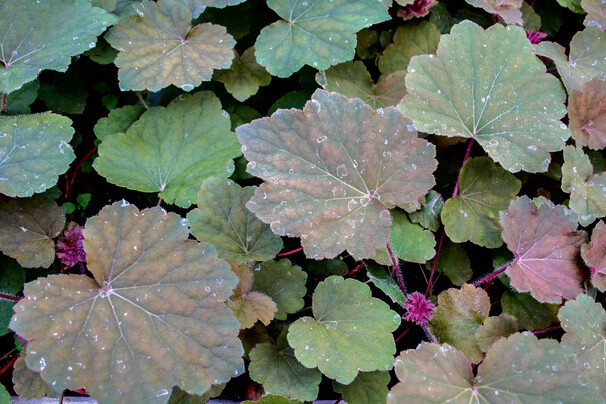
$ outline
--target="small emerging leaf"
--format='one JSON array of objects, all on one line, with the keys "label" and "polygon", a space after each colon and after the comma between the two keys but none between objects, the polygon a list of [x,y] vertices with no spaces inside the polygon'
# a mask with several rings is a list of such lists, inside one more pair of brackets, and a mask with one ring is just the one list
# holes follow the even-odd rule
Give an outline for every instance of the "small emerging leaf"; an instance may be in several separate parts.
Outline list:
[{"label": "small emerging leaf", "polygon": [[257,63],[254,54],[254,47],[249,48],[240,55],[236,54],[231,67],[227,70],[217,70],[214,74],[214,78],[225,85],[226,90],[231,94],[239,101],[244,101],[258,92],[259,87],[267,85],[271,82],[271,77],[264,68]]},{"label": "small emerging leaf", "polygon": [[444,204],[444,200],[440,194],[432,190],[425,197],[425,201],[422,205],[421,209],[408,214],[410,219],[413,223],[418,223],[425,228],[435,232],[439,229],[441,222],[440,217]]}]

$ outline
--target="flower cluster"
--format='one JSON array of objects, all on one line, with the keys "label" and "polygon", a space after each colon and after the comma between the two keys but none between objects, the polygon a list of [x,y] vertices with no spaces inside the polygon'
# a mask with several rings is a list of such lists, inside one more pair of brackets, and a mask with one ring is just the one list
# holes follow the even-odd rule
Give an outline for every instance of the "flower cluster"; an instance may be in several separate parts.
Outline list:
[{"label": "flower cluster", "polygon": [[82,233],[82,228],[75,223],[70,223],[64,233],[64,236],[57,241],[57,256],[66,267],[72,267],[77,263],[86,261],[86,254],[83,247],[83,243],[84,237]]},{"label": "flower cluster", "polygon": [[419,325],[422,325],[432,318],[435,308],[434,304],[430,301],[420,292],[413,292],[407,296],[407,300],[403,305],[407,312],[403,317],[405,320],[413,322]]}]

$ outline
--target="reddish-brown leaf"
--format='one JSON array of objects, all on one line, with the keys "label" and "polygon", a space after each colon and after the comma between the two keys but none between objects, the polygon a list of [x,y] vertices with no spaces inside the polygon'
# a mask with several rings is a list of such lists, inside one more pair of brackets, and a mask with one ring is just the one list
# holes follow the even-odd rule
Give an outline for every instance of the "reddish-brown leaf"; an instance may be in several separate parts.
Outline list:
[{"label": "reddish-brown leaf", "polygon": [[603,149],[606,145],[606,80],[600,76],[596,76],[591,81],[586,83],[582,91],[573,90],[569,102],[568,110],[569,114],[569,126],[572,132],[572,135],[576,142],[577,147],[589,146],[589,148],[596,150]]},{"label": "reddish-brown leaf", "polygon": [[606,290],[606,226],[603,221],[599,221],[593,230],[590,244],[584,244],[581,248],[581,254],[584,261],[591,270],[592,282],[599,290],[604,291]]}]

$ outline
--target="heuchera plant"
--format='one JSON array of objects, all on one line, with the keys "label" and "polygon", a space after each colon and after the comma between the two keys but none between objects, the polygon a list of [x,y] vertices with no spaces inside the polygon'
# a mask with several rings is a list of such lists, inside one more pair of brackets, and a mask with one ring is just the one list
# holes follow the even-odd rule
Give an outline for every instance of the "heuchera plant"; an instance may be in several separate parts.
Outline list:
[{"label": "heuchera plant", "polygon": [[218,397],[264,403],[295,403],[324,399],[356,403],[603,403],[606,399],[606,314],[603,306],[606,289],[606,157],[606,7],[601,0],[464,0],[452,1],[422,0],[5,0],[0,3],[0,361],[0,403],[9,403],[11,394],[25,399],[85,393],[102,403],[191,403]]}]

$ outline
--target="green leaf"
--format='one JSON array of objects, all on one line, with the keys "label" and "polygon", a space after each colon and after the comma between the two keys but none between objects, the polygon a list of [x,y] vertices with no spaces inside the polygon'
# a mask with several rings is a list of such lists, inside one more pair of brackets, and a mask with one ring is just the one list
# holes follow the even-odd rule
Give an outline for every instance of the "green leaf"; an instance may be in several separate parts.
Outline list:
[{"label": "green leaf", "polygon": [[49,384],[41,378],[40,373],[33,371],[26,366],[26,352],[22,350],[20,356],[14,364],[13,377],[12,379],[15,391],[21,400],[29,400],[33,398],[40,399],[44,397],[58,397],[59,395]]},{"label": "green leaf", "polygon": [[262,222],[245,208],[245,203],[252,197],[255,187],[242,188],[233,181],[212,177],[203,181],[198,197],[198,208],[189,212],[187,216],[192,228],[191,232],[198,240],[212,245],[216,248],[220,258],[229,258],[239,263],[243,263],[250,260],[259,261],[265,261],[274,257],[282,249],[282,241],[279,236],[274,235],[268,225]]},{"label": "green leaf", "polygon": [[[406,213],[399,210],[391,210],[392,224],[390,230],[390,244],[395,255],[401,259],[408,262],[424,263],[435,256],[435,247],[436,243],[434,235],[429,231],[423,229],[419,224],[411,223]],[[386,248],[378,251],[377,255],[374,259],[378,262],[384,265],[391,265],[391,260]]]},{"label": "green leaf", "polygon": [[267,343],[258,344],[251,350],[249,370],[251,379],[262,384],[266,393],[275,394],[302,401],[312,401],[317,398],[322,375],[318,369],[310,369],[304,366],[296,359],[293,348],[289,346],[286,336],[288,332],[288,327],[281,332],[277,344]]},{"label": "green leaf", "polygon": [[107,65],[113,63],[118,53],[118,51],[110,46],[104,38],[100,38],[95,47],[83,53],[91,59],[91,60],[99,64],[103,65]]},{"label": "green leaf", "polygon": [[279,109],[284,109],[297,108],[302,109],[307,101],[311,98],[311,94],[307,91],[290,91],[278,99],[269,109],[267,115],[271,115]]},{"label": "green leaf", "polygon": [[313,296],[312,305],[314,317],[303,317],[291,325],[288,335],[288,341],[295,350],[296,357],[306,367],[318,367],[323,374],[342,384],[350,384],[361,371],[388,370],[393,366],[393,357],[395,346],[392,333],[400,324],[401,316],[391,310],[388,305],[380,300],[372,297],[369,287],[363,283],[353,279],[344,279],[335,275],[318,284]]},{"label": "green leaf", "polygon": [[123,201],[106,207],[96,216],[88,219],[84,231],[88,269],[95,279],[80,275],[52,275],[26,284],[23,299],[18,303],[10,327],[27,340],[27,364],[56,390],[85,388],[94,398],[107,403],[130,402],[163,403],[168,401],[172,386],[177,385],[190,394],[203,394],[211,385],[225,382],[243,371],[242,346],[237,336],[239,324],[224,303],[237,283],[237,278],[224,261],[218,259],[213,247],[188,239],[187,223],[179,216],[156,208],[141,210]]},{"label": "green leaf", "polygon": [[587,12],[587,16],[585,17],[584,24],[586,26],[598,26],[603,32],[606,28],[606,9],[603,3],[599,0],[581,0],[581,5],[583,9]]},{"label": "green leaf", "polygon": [[65,214],[63,209],[59,207],[55,201],[48,199],[35,197],[24,199],[12,199],[7,203],[0,204],[0,249],[5,254],[16,259],[20,265],[27,268],[40,267],[49,267],[55,259],[55,243],[53,239],[58,236],[65,226]]},{"label": "green leaf", "polygon": [[278,310],[274,317],[279,320],[286,320],[287,314],[294,313],[303,308],[304,304],[303,298],[307,292],[306,285],[307,275],[300,267],[293,265],[288,259],[284,258],[279,261],[266,261],[254,268],[254,280],[252,290],[264,293],[270,297],[275,303]]},{"label": "green leaf", "polygon": [[271,77],[263,67],[257,63],[254,54],[254,47],[250,47],[240,55],[236,52],[231,68],[227,70],[217,70],[214,74],[214,78],[225,85],[226,90],[231,94],[239,101],[244,101],[258,92],[259,87],[267,85],[271,82]]},{"label": "green leaf", "polygon": [[92,7],[88,0],[59,0],[38,2],[15,0],[4,0],[0,5],[0,39],[0,46],[2,50],[0,58],[0,93],[10,93],[36,78],[43,69],[65,71],[71,62],[71,57],[91,48],[95,47],[96,37],[117,20],[102,9]]},{"label": "green leaf", "polygon": [[13,197],[27,197],[37,193],[43,192],[57,183],[57,176],[66,172],[75,156],[69,142],[72,138],[74,130],[71,126],[72,120],[57,114],[39,114],[0,118],[0,183],[0,193]]},{"label": "green leaf", "polygon": [[375,58],[377,54],[377,50],[376,48],[379,44],[379,35],[377,31],[367,28],[365,28],[357,33],[357,39],[356,52],[357,56],[363,59],[371,59]]},{"label": "green leaf", "polygon": [[532,7],[525,1],[523,1],[520,9],[522,13],[523,26],[526,31],[539,31],[541,28],[541,19],[540,15],[536,13]]},{"label": "green leaf", "polygon": [[559,4],[563,7],[565,7],[576,13],[582,14],[584,11],[581,5],[582,0],[557,0]]},{"label": "green leaf", "polygon": [[247,0],[185,0],[185,2],[191,10],[192,16],[193,18],[197,18],[205,9],[206,7],[225,8],[223,7],[237,5]]},{"label": "green leaf", "polygon": [[444,34],[449,33],[453,25],[459,21],[451,15],[447,7],[444,2],[439,2],[430,9],[430,21]]},{"label": "green leaf", "polygon": [[[26,278],[25,271],[15,260],[4,255],[0,255],[0,291],[3,293],[15,296],[21,291]],[[0,336],[6,335],[9,331],[8,326],[13,313],[13,307],[16,301],[0,298]]]},{"label": "green leaf", "polygon": [[496,248],[502,245],[501,228],[499,221],[499,212],[508,208],[510,200],[515,197],[521,187],[521,182],[511,174],[496,164],[488,157],[469,158],[463,166],[460,173],[459,194],[446,201],[441,214],[446,233],[453,242],[458,243],[469,241],[481,246],[491,248]]},{"label": "green leaf", "polygon": [[387,272],[383,266],[379,265],[372,261],[368,260],[364,262],[369,279],[395,303],[403,305],[407,299],[406,297],[396,282]]},{"label": "green leaf", "polygon": [[515,333],[518,329],[517,321],[515,317],[506,313],[501,313],[500,315],[486,318],[483,323],[477,331],[475,335],[475,340],[478,346],[483,352],[487,352],[492,345],[499,339]]},{"label": "green leaf", "polygon": [[12,402],[12,400],[10,394],[4,385],[0,385],[0,404],[11,404]]},{"label": "green leaf", "polygon": [[584,377],[592,381],[599,387],[602,398],[606,401],[606,366],[604,360],[604,352],[606,352],[606,314],[602,305],[595,302],[589,296],[581,294],[574,300],[568,301],[560,310],[558,315],[562,327],[566,332],[562,337],[562,344],[571,347],[578,356],[578,360],[582,365],[578,367],[583,373]]},{"label": "green leaf", "polygon": [[475,7],[481,8],[491,14],[498,15],[507,24],[516,24],[521,26],[523,25],[522,12],[520,9],[522,5],[522,0],[464,0],[469,4]]},{"label": "green leaf", "polygon": [[440,218],[441,212],[444,206],[444,201],[442,197],[438,192],[432,190],[425,196],[425,200],[422,205],[421,209],[414,212],[409,213],[410,220],[414,223],[418,223],[425,228],[435,232],[439,229],[441,222]]},{"label": "green leaf", "polygon": [[248,354],[257,344],[273,342],[273,340],[268,333],[268,329],[264,325],[257,321],[251,328],[245,329],[241,329],[239,334],[239,338],[243,345],[245,352],[244,358],[248,359]]},{"label": "green leaf", "polygon": [[218,385],[212,385],[208,391],[201,395],[197,395],[189,394],[182,390],[178,386],[174,386],[168,404],[203,404],[207,403],[210,399],[216,397],[220,395],[225,387],[226,383],[222,383]]},{"label": "green leaf", "polygon": [[559,307],[556,305],[544,303],[540,303],[529,294],[516,292],[511,290],[506,290],[501,297],[501,306],[504,313],[510,314],[516,318],[520,329],[529,330],[538,330],[547,328],[556,319],[556,315]]},{"label": "green leaf", "polygon": [[568,300],[573,299],[582,291],[580,284],[583,278],[583,271],[578,262],[580,247],[586,239],[585,232],[577,231],[576,216],[566,208],[548,201],[537,207],[535,203],[526,196],[522,196],[511,202],[508,210],[500,213],[504,241],[515,256],[515,260],[505,271],[511,279],[511,284],[517,291],[528,292],[540,302],[554,303],[559,304],[564,299]]},{"label": "green leaf", "polygon": [[380,57],[378,62],[378,66],[382,73],[386,75],[401,70],[406,70],[412,57],[418,55],[435,53],[440,39],[440,33],[434,24],[428,21],[424,21],[417,24],[413,23],[399,26],[396,31],[393,37],[393,43],[387,46]]},{"label": "green leaf", "polygon": [[570,193],[570,199],[569,206],[573,211],[579,215],[579,223],[583,226],[587,226],[594,222],[596,218],[602,217],[606,215],[606,173],[593,174],[593,168],[587,155],[584,154],[582,149],[571,146],[567,146],[564,150],[564,163],[562,166],[562,182],[561,187],[564,192]]},{"label": "green leaf", "polygon": [[401,111],[412,120],[420,131],[439,135],[469,137],[476,139],[492,158],[509,171],[543,172],[547,170],[550,160],[549,152],[562,150],[570,134],[565,124],[558,120],[567,113],[564,107],[565,94],[556,78],[545,73],[545,67],[532,52],[530,44],[522,27],[495,25],[485,31],[479,26],[469,21],[464,21],[452,28],[451,35],[442,35],[436,56],[426,55],[414,57],[409,65],[406,86],[409,93],[400,104]]},{"label": "green leaf", "polygon": [[240,328],[244,329],[252,327],[258,320],[267,326],[273,320],[277,307],[274,301],[268,296],[262,293],[251,291],[253,280],[253,274],[246,264],[238,264],[232,261],[227,261],[230,263],[232,271],[238,276],[239,282],[232,295],[226,303],[240,322]]},{"label": "green leaf", "polygon": [[441,345],[424,342],[415,350],[410,349],[401,353],[395,363],[396,374],[400,381],[390,392],[387,400],[388,404],[407,402],[424,403],[451,403],[455,404],[478,403],[504,404],[509,403],[532,404],[547,404],[556,402],[597,404],[602,402],[595,385],[580,378],[577,368],[578,364],[569,348],[562,346],[552,339],[539,340],[530,333],[516,333],[508,338],[497,341],[486,354],[486,358],[478,367],[477,376],[473,376],[471,364],[461,352],[446,344]]},{"label": "green leaf", "polygon": [[404,82],[406,71],[402,70],[389,75],[382,75],[377,84],[375,84],[362,61],[350,61],[332,67],[325,71],[322,71],[316,74],[316,82],[322,86],[326,91],[335,91],[349,98],[357,97],[375,109],[382,108],[398,104],[406,93]]},{"label": "green leaf", "polygon": [[593,77],[603,73],[606,69],[606,35],[596,26],[590,26],[574,35],[570,43],[570,48],[569,57],[566,57],[565,50],[563,47],[556,43],[545,41],[533,46],[534,52],[539,55],[552,59],[555,63],[558,71],[569,94],[574,90],[582,90],[585,83],[591,81]]},{"label": "green leaf", "polygon": [[101,118],[94,127],[94,131],[96,136],[99,140],[103,140],[106,136],[122,132],[126,132],[129,127],[137,120],[138,120],[145,110],[145,108],[143,107],[132,105],[127,105],[123,107],[115,109],[109,113],[107,117]]},{"label": "green leaf", "polygon": [[213,69],[229,68],[234,55],[233,48],[236,42],[226,31],[224,27],[207,23],[191,27],[192,13],[183,0],[161,0],[157,3],[145,0],[137,5],[137,15],[127,17],[114,26],[105,37],[111,46],[119,50],[115,63],[119,68],[118,76],[122,90],[146,90],[157,91],[172,84],[186,91],[190,91],[203,82],[211,79]]},{"label": "green leaf", "polygon": [[222,110],[220,102],[211,92],[199,92],[192,95],[184,95],[174,100],[166,107],[155,107],[148,110],[124,133],[119,133],[105,137],[99,148],[99,156],[94,162],[93,167],[111,183],[131,189],[144,192],[160,192],[159,196],[169,203],[174,203],[181,207],[188,207],[195,201],[201,184],[206,177],[216,176],[226,178],[233,172],[233,158],[240,154],[237,139],[230,130],[230,122],[228,114]]},{"label": "green leaf", "polygon": [[385,403],[388,392],[387,384],[390,382],[391,376],[388,371],[376,371],[372,372],[360,372],[352,383],[345,385],[334,382],[333,385],[336,384],[335,391],[342,393],[344,401],[350,404],[376,404]]},{"label": "green leaf", "polygon": [[243,401],[242,404],[302,404],[299,400],[291,400],[284,397],[273,395],[267,395],[262,397],[256,401]]},{"label": "green leaf", "polygon": [[484,356],[475,339],[475,334],[489,314],[490,308],[490,301],[487,293],[482,289],[466,284],[460,289],[451,288],[439,294],[437,307],[432,318],[428,323],[429,327],[439,342],[448,343],[464,352],[467,358],[474,363],[480,362]]},{"label": "green leaf", "polygon": [[591,243],[582,245],[581,250],[581,255],[586,265],[590,268],[591,272],[592,283],[601,291],[606,291],[606,226],[603,221],[599,221],[593,230],[591,238]]},{"label": "green leaf", "polygon": [[394,108],[376,111],[358,99],[349,100],[339,94],[318,90],[302,111],[298,110],[278,111],[273,115],[239,127],[237,131],[250,173],[266,181],[255,192],[247,207],[263,221],[270,224],[275,234],[300,237],[307,256],[316,259],[333,257],[346,250],[357,259],[375,256],[377,248],[385,246],[389,238],[390,214],[388,208],[410,204],[419,206],[419,201],[434,184],[433,172],[436,166],[434,146],[417,137],[412,124]]},{"label": "green leaf", "polygon": [[590,82],[585,83],[582,91],[577,90],[573,90],[569,98],[569,103],[568,107],[570,128],[577,147],[589,146],[590,149],[599,150],[606,147],[606,78],[599,75],[593,78]]},{"label": "green leaf", "polygon": [[[454,285],[461,286],[471,279],[473,272],[471,268],[470,260],[465,250],[459,245],[452,242],[447,238],[443,240],[438,261],[436,265],[436,271],[443,273],[449,278]],[[433,266],[433,260],[431,264]]]},{"label": "green leaf", "polygon": [[292,2],[288,0],[268,0],[267,5],[283,19],[272,24],[262,30],[255,44],[255,55],[259,63],[267,68],[268,72],[277,77],[288,77],[306,64],[323,71],[332,65],[351,60],[355,53],[357,31],[390,18],[387,10],[379,1],[370,2],[362,0],[308,0],[304,2]]},{"label": "green leaf", "polygon": [[64,73],[59,73],[53,72],[48,76],[52,77],[47,81],[40,81],[40,88],[38,92],[38,96],[46,105],[51,110],[56,113],[73,114],[82,114],[86,105],[86,100],[88,96],[88,92],[86,88],[86,79],[84,69],[76,70],[72,66]]},{"label": "green leaf", "polygon": [[37,79],[24,85],[18,90],[12,92],[6,96],[6,113],[11,115],[30,114],[32,110],[28,107],[36,100],[39,91],[40,83]]},{"label": "green leaf", "polygon": [[344,276],[348,274],[349,270],[347,264],[340,258],[334,258],[336,259],[312,260],[307,261],[307,265],[305,271],[313,277],[317,278],[319,280],[323,280],[328,277],[332,275]]}]

